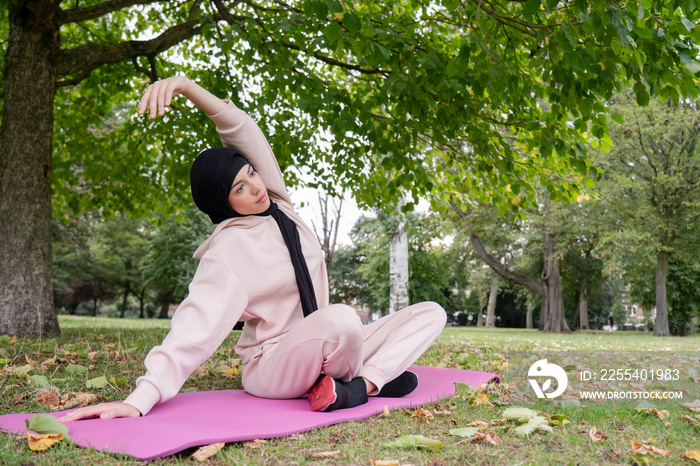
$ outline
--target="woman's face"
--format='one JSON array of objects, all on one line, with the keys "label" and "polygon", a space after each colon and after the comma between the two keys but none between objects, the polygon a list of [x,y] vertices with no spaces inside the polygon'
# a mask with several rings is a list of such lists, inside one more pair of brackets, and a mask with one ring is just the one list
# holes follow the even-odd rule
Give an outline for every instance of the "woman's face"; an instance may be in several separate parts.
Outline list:
[{"label": "woman's face", "polygon": [[242,215],[246,215],[262,213],[268,209],[270,205],[270,201],[268,196],[266,187],[262,179],[249,163],[240,170],[235,179],[229,194],[228,200],[231,207],[234,211]]}]

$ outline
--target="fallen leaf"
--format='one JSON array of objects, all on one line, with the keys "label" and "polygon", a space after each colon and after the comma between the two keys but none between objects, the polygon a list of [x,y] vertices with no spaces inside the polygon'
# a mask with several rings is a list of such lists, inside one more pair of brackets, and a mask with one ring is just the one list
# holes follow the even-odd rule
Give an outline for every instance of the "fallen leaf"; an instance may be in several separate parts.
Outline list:
[{"label": "fallen leaf", "polygon": [[536,412],[530,409],[526,408],[513,407],[505,409],[503,413],[503,417],[508,420],[519,420],[532,418],[537,416]]},{"label": "fallen leaf", "polygon": [[95,389],[99,389],[104,387],[108,385],[109,383],[106,377],[104,375],[99,377],[91,379],[86,382],[86,387],[88,388]]},{"label": "fallen leaf", "polygon": [[383,445],[384,447],[399,448],[426,448],[434,452],[437,452],[441,450],[445,443],[444,442],[428,438],[421,435],[404,435],[389,443]]},{"label": "fallen leaf", "polygon": [[23,403],[25,398],[28,396],[28,392],[20,392],[13,396],[11,403],[15,406],[17,406]]},{"label": "fallen leaf", "polygon": [[390,412],[388,408],[389,407],[385,405],[383,408],[382,412],[377,416],[380,418],[390,417]]},{"label": "fallen leaf", "polygon": [[76,375],[80,375],[84,374],[88,372],[88,368],[84,366],[80,365],[72,364],[68,364],[70,365],[66,366],[66,370],[69,374]]},{"label": "fallen leaf", "polygon": [[454,428],[449,430],[450,435],[453,435],[463,437],[472,437],[479,431],[479,427],[464,427],[462,428]]},{"label": "fallen leaf", "polygon": [[489,423],[479,420],[475,420],[477,421],[473,421],[467,424],[467,427],[476,427],[481,428],[488,427],[489,425]]},{"label": "fallen leaf", "polygon": [[669,416],[669,412],[665,410],[659,410],[656,408],[651,408],[646,410],[643,414],[646,415],[654,414],[655,415],[662,421],[666,420]]},{"label": "fallen leaf", "polygon": [[197,451],[195,451],[191,457],[201,462],[205,461],[209,458],[215,455],[224,447],[225,443],[216,443],[209,445],[200,447]]},{"label": "fallen leaf", "polygon": [[548,416],[548,420],[549,424],[555,426],[566,425],[571,423],[571,420],[565,415],[551,415],[553,416]]},{"label": "fallen leaf", "polygon": [[600,431],[595,427],[592,427],[589,431],[589,435],[590,439],[594,442],[600,442],[607,438],[607,436],[604,432]]},{"label": "fallen leaf", "polygon": [[700,449],[690,449],[686,451],[684,456],[689,459],[693,460],[696,462],[700,463]]},{"label": "fallen leaf", "polygon": [[260,439],[256,439],[244,442],[243,442],[242,446],[245,448],[254,449],[258,449],[262,447],[266,442],[266,440]]},{"label": "fallen leaf", "polygon": [[60,433],[46,434],[35,434],[27,433],[21,438],[27,439],[29,448],[34,451],[42,451],[46,450],[55,444],[63,440],[64,439],[64,435]]},{"label": "fallen leaf", "polygon": [[121,386],[126,384],[127,382],[128,384],[128,378],[125,376],[119,377],[121,378],[110,377],[109,382],[110,383],[117,386]]},{"label": "fallen leaf", "polygon": [[680,417],[680,420],[684,421],[692,425],[696,425],[698,422],[697,420],[687,415],[684,415]]},{"label": "fallen leaf", "polygon": [[95,362],[97,358],[98,352],[99,351],[93,351],[88,353],[88,360],[91,362]]},{"label": "fallen leaf", "polygon": [[659,448],[649,445],[642,444],[634,440],[631,440],[632,453],[647,454],[666,456],[670,456],[671,452],[670,450],[659,449]]},{"label": "fallen leaf", "polygon": [[311,456],[315,458],[336,458],[341,454],[341,450],[337,450],[335,451],[317,452],[312,454]]},{"label": "fallen leaf", "polygon": [[206,366],[200,366],[194,371],[193,375],[197,378],[202,378],[208,375],[210,371],[210,368]]},{"label": "fallen leaf", "polygon": [[52,415],[46,414],[35,414],[30,418],[25,420],[25,424],[27,429],[40,434],[63,434],[65,439],[71,440],[68,434],[68,427],[58,421],[57,418]]},{"label": "fallen leaf", "polygon": [[477,396],[472,400],[472,404],[476,405],[477,406],[485,406],[492,407],[493,405],[489,400],[488,396],[487,395],[482,393]]},{"label": "fallen leaf", "polygon": [[484,432],[476,432],[472,440],[475,441],[481,441],[482,443],[486,443],[492,445],[499,445],[503,442],[500,437],[497,433],[491,430]]},{"label": "fallen leaf", "polygon": [[430,411],[423,409],[419,409],[412,413],[410,417],[413,418],[417,418],[421,420],[426,420],[424,421],[429,422],[434,417],[432,413]]},{"label": "fallen leaf", "polygon": [[451,411],[444,409],[442,410],[432,410],[432,414],[438,416],[447,415],[451,415],[452,413]]},{"label": "fallen leaf", "polygon": [[29,378],[30,382],[30,384],[36,387],[42,388],[47,387],[50,385],[48,380],[45,376],[41,375],[34,375]]},{"label": "fallen leaf", "polygon": [[692,402],[682,403],[680,405],[691,409],[692,410],[696,409],[700,409],[700,400],[697,399]]},{"label": "fallen leaf", "polygon": [[588,422],[586,421],[582,421],[578,426],[578,431],[581,432],[587,432],[588,430]]},{"label": "fallen leaf", "polygon": [[527,423],[517,427],[514,431],[516,435],[523,436],[528,436],[536,430],[541,426],[547,425],[546,419],[542,416],[536,416],[530,419],[529,419]]},{"label": "fallen leaf", "polygon": [[60,405],[60,397],[54,393],[50,393],[44,392],[35,397],[35,401],[39,402],[44,407],[57,409]]},{"label": "fallen leaf", "polygon": [[400,464],[399,460],[370,460],[370,464],[373,466],[400,466]]},{"label": "fallen leaf", "polygon": [[72,393],[70,398],[64,402],[63,409],[71,409],[75,408],[84,407],[97,402],[101,402],[107,400],[103,396],[95,394],[79,392],[80,393]]}]

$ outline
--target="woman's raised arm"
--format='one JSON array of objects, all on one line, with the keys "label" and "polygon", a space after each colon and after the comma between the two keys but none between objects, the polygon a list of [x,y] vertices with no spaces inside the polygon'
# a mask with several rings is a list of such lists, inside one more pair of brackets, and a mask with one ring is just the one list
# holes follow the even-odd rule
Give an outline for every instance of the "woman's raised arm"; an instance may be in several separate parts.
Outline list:
[{"label": "woman's raised arm", "polygon": [[155,82],[148,87],[141,99],[138,108],[139,115],[143,115],[150,108],[150,118],[155,119],[157,115],[162,117],[165,111],[165,107],[169,106],[172,100],[172,97],[178,94],[182,94],[196,106],[208,115],[216,114],[222,111],[226,107],[227,103],[184,76],[175,76]]}]

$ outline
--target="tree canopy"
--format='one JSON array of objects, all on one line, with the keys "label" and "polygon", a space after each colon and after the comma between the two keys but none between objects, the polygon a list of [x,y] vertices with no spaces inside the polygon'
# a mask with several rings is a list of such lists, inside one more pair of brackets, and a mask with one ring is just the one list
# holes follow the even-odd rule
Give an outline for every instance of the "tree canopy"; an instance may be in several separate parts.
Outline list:
[{"label": "tree canopy", "polygon": [[[504,212],[535,204],[535,185],[545,185],[552,199],[574,199],[592,186],[587,144],[607,146],[608,113],[603,101],[625,85],[633,88],[638,102],[645,105],[651,95],[673,100],[697,94],[698,11],[694,0],[636,1],[625,2],[534,0],[519,2],[452,1],[344,2],[337,0],[273,1],[55,0],[11,0],[2,15],[0,50],[4,63],[0,144],[6,154],[0,163],[0,236],[7,238],[0,252],[0,303],[10,299],[2,332],[19,333],[33,321],[49,322],[46,332],[56,332],[55,318],[32,318],[23,323],[17,316],[53,312],[49,297],[51,198],[55,214],[97,206],[104,214],[178,209],[188,202],[186,185],[189,162],[201,148],[219,143],[205,116],[178,100],[165,122],[147,122],[135,116],[133,103],[147,82],[182,71],[216,93],[231,98],[258,119],[269,138],[291,185],[307,172],[328,190],[348,187],[361,202],[391,204],[404,189],[416,199],[429,196],[440,206],[446,197],[463,206],[476,201],[497,205]],[[38,249],[19,236],[32,228]]]}]

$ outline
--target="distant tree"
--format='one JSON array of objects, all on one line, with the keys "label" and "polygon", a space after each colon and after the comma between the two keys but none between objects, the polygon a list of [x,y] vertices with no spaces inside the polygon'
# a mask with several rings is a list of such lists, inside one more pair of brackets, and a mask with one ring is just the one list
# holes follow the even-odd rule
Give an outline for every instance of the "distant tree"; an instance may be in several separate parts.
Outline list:
[{"label": "distant tree", "polygon": [[158,309],[158,318],[167,318],[170,304],[178,302],[184,298],[197,266],[197,261],[192,257],[195,251],[213,230],[210,220],[192,205],[189,209],[176,216],[163,219],[157,227],[148,245],[147,251],[140,267],[145,282],[155,290]]},{"label": "distant tree", "polygon": [[681,268],[685,266],[697,267],[697,246],[700,242],[700,141],[700,119],[695,102],[681,102],[650,100],[648,107],[639,107],[629,91],[617,95],[610,103],[611,111],[615,112],[623,122],[612,129],[611,136],[615,143],[610,154],[599,157],[598,162],[605,170],[600,183],[602,196],[610,219],[606,239],[612,258],[624,269],[629,280],[635,280],[635,276],[649,277],[648,270],[655,269],[655,296],[656,318],[654,324],[654,335],[665,336],[670,334],[669,317],[674,311],[669,307],[668,290],[670,264],[674,263]]}]

